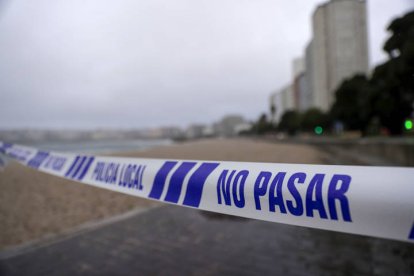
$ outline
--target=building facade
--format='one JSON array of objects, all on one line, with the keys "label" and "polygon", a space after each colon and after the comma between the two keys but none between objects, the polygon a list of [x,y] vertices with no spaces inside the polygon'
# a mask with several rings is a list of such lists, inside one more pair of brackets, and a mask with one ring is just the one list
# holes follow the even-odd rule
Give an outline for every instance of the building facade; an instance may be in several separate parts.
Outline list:
[{"label": "building facade", "polygon": [[270,95],[270,107],[274,107],[275,108],[275,112],[274,114],[270,114],[271,118],[271,121],[275,124],[279,123],[280,120],[282,115],[288,110],[290,110],[295,109],[293,85],[288,85]]},{"label": "building facade", "polygon": [[306,50],[306,67],[307,77],[312,98],[312,105],[326,111],[329,109],[335,98],[335,91],[344,79],[348,78],[357,73],[368,73],[368,50],[367,33],[366,4],[366,0],[330,0],[332,1],[319,6],[314,13],[312,20],[313,38]]},{"label": "building facade", "polygon": [[307,75],[308,72],[305,71],[306,65],[306,58],[300,57],[302,58],[297,58],[293,60],[293,69],[292,86],[294,102],[294,108],[302,112],[312,107],[312,96],[310,92],[308,80]]},{"label": "building facade", "polygon": [[216,135],[222,137],[230,137],[235,136],[241,131],[250,129],[249,128],[249,126],[246,126],[247,123],[245,119],[240,115],[227,115],[214,125],[214,130]]}]

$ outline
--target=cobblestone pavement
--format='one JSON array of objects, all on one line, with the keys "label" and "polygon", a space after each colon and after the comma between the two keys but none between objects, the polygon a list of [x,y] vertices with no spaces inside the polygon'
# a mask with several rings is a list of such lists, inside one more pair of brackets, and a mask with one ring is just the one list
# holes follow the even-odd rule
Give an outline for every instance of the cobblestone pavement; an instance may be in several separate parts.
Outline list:
[{"label": "cobblestone pavement", "polygon": [[405,243],[305,228],[214,214],[176,206],[169,205],[156,208],[121,221],[101,227],[43,247],[12,257],[0,260],[0,275],[185,275],[376,275],[414,275],[414,245]]}]

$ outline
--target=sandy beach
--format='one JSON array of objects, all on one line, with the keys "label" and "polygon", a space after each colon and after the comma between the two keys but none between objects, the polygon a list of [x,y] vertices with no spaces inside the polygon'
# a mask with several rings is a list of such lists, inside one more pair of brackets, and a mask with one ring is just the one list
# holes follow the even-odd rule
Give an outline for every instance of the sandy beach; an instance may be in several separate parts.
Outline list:
[{"label": "sandy beach", "polygon": [[[138,198],[93,187],[41,173],[12,162],[4,171],[0,172],[0,219],[1,223],[0,234],[0,250],[47,236],[59,234],[87,222],[110,217],[137,208],[147,208],[161,203]],[[270,162],[319,164],[327,163],[326,154],[310,146],[302,145],[279,144],[243,139],[214,139],[189,142],[155,148],[144,151],[119,154],[113,154],[118,156],[160,158],[194,159],[236,161]]]}]

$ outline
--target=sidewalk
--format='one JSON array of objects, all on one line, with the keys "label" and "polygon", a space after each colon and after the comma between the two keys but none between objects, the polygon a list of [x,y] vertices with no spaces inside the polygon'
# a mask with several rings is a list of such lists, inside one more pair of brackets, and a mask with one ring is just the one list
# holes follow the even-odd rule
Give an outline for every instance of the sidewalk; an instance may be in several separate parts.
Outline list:
[{"label": "sidewalk", "polygon": [[0,260],[0,275],[189,275],[256,275],[260,274],[271,275],[414,275],[414,245],[404,243],[324,231],[240,218],[210,214],[192,209],[169,205],[152,209],[146,212],[72,237],[13,257]]}]

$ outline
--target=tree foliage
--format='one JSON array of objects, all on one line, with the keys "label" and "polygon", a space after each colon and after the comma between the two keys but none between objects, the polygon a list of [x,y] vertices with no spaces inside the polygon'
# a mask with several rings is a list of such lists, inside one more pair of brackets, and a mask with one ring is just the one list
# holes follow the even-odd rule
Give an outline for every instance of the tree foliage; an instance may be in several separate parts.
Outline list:
[{"label": "tree foliage", "polygon": [[271,122],[268,119],[266,114],[264,112],[259,118],[257,122],[254,123],[252,128],[251,131],[252,133],[261,135],[272,131],[273,130],[273,126]]},{"label": "tree foliage", "polygon": [[331,113],[334,118],[343,122],[348,130],[359,130],[364,133],[367,126],[372,117],[373,112],[371,104],[373,94],[370,85],[370,83],[366,76],[362,75],[357,75],[344,81],[336,91],[336,100],[331,109]]},{"label": "tree foliage", "polygon": [[318,126],[322,127],[326,129],[330,126],[330,120],[329,115],[321,111],[320,109],[316,108],[311,108],[306,111],[302,114],[301,127],[302,130],[310,132],[313,132],[316,126]]},{"label": "tree foliage", "polygon": [[301,126],[301,117],[300,113],[294,110],[290,110],[288,111],[287,111],[282,115],[281,120],[278,126],[279,130],[288,132],[291,136],[292,135],[296,134],[299,130]]},{"label": "tree foliage", "polygon": [[392,135],[397,135],[402,134],[404,120],[412,115],[413,110],[414,96],[414,12],[410,12],[404,16],[396,19],[389,25],[388,31],[392,34],[386,42],[383,49],[388,53],[389,60],[375,68],[371,78],[369,79],[362,75],[357,75],[343,82],[336,92],[336,100],[330,111],[334,118],[343,121],[348,129],[357,129],[365,133],[371,122],[379,119],[380,124],[388,129]]},{"label": "tree foliage", "polygon": [[403,130],[403,126],[404,120],[412,114],[414,99],[414,12],[410,12],[404,16],[396,19],[389,25],[388,29],[392,34],[385,44],[384,49],[388,54],[390,59],[386,62],[375,69],[372,78],[373,85],[377,93],[377,96],[374,104],[375,110],[379,117],[382,125],[388,128],[391,134],[401,134]]}]

